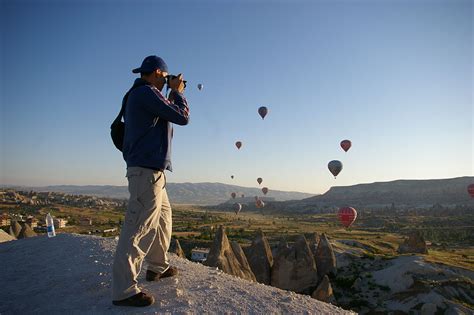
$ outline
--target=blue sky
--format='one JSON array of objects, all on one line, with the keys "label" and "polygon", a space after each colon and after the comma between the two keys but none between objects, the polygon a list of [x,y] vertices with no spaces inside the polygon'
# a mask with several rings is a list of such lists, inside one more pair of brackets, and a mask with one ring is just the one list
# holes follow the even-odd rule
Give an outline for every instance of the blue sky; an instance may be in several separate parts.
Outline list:
[{"label": "blue sky", "polygon": [[[436,1],[195,1],[19,1],[3,0],[0,9],[1,41],[1,184],[41,185],[62,184],[101,184],[126,185],[124,161],[109,139],[109,126],[119,110],[122,97],[136,76],[130,72],[149,54],[164,57],[172,73],[183,73],[188,82],[187,96],[192,112],[189,126],[175,126],[173,149],[173,172],[167,176],[170,182],[218,182],[257,187],[256,177],[264,177],[263,185],[273,189],[323,193],[332,186],[402,179],[444,178],[473,175],[473,2],[456,0]],[[327,162],[340,159],[345,167],[336,180],[328,173]],[[346,153],[338,146],[342,139],[352,139],[353,147]],[[261,105],[269,107],[269,115],[262,121],[256,111]],[[239,151],[233,144],[239,139],[244,143]],[[195,87],[198,83],[205,84],[201,92]]]}]

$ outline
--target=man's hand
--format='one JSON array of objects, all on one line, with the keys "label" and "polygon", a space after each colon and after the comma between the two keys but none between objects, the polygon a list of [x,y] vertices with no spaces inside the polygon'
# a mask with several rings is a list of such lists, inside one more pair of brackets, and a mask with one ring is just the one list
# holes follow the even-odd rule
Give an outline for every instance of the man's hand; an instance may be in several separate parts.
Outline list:
[{"label": "man's hand", "polygon": [[180,74],[174,78],[170,79],[168,84],[170,89],[177,92],[182,93],[184,90],[185,85],[184,83],[183,76],[184,75]]}]

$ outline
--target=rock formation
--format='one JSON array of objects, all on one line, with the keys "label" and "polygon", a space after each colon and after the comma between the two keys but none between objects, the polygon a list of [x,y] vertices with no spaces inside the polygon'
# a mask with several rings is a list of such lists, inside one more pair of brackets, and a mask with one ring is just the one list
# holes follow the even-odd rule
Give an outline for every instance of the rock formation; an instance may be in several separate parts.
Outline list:
[{"label": "rock formation", "polygon": [[22,229],[18,237],[18,239],[29,238],[29,237],[33,237],[37,236],[37,235],[30,226],[31,225],[24,223]]},{"label": "rock formation", "polygon": [[328,240],[324,232],[320,238],[320,240],[317,248],[315,257],[318,274],[319,278],[321,279],[326,275],[332,274],[336,274],[336,260],[334,252],[332,246]]},{"label": "rock formation", "polygon": [[0,229],[0,243],[3,242],[12,241],[10,240],[15,240],[17,239],[4,231],[5,230]]},{"label": "rock formation", "polygon": [[329,303],[334,303],[335,301],[332,288],[329,279],[327,275],[325,275],[322,279],[322,280],[319,284],[316,289],[312,294],[312,297],[321,301]]},{"label": "rock formation", "polygon": [[271,269],[273,265],[273,257],[271,249],[267,240],[261,230],[259,230],[256,237],[253,241],[250,247],[247,248],[245,253],[249,264],[258,282],[263,284],[270,285],[271,281]]},{"label": "rock formation", "polygon": [[285,243],[281,243],[274,259],[274,263],[272,268],[271,281],[271,285],[283,289],[294,291],[298,293],[302,293],[309,294],[313,291],[317,284],[317,274],[316,265],[311,251],[304,236],[300,236],[292,247],[290,247]]},{"label": "rock formation", "polygon": [[317,247],[320,240],[320,237],[318,233],[316,232],[314,232],[308,239],[309,246],[314,256],[316,255]]},{"label": "rock formation", "polygon": [[170,247],[168,251],[168,252],[176,254],[177,256],[182,258],[186,258],[183,250],[182,249],[178,240],[174,238],[171,239]]},{"label": "rock formation", "polygon": [[212,267],[217,267],[226,273],[248,280],[256,281],[255,277],[251,270],[240,246],[237,248],[234,244],[234,247],[237,253],[235,253],[225,233],[224,227],[220,226],[216,233],[215,238],[207,259],[203,264]]},{"label": "rock formation", "polygon": [[246,257],[241,247],[237,242],[233,241],[231,243],[231,248],[237,260],[240,264],[242,272],[244,272],[252,281],[256,281],[255,275],[253,273]]},{"label": "rock formation", "polygon": [[22,229],[21,225],[16,221],[12,221],[9,230],[9,234],[14,237],[18,239],[19,236]]},{"label": "rock formation", "polygon": [[408,238],[399,246],[398,251],[400,254],[409,253],[413,253],[428,254],[428,250],[426,244],[426,243],[423,237],[420,233],[415,233],[415,232],[410,234]]}]

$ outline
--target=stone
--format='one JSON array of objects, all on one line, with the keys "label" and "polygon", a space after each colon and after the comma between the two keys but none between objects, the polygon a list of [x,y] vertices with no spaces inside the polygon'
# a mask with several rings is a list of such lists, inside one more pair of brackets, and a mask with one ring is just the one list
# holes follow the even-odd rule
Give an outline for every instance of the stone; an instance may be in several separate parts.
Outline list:
[{"label": "stone", "polygon": [[29,238],[29,237],[33,237],[37,236],[37,235],[30,226],[30,225],[25,223],[18,237],[18,239]]},{"label": "stone", "polygon": [[177,256],[182,258],[186,258],[185,254],[180,245],[179,240],[172,238],[171,240],[170,247],[168,251],[168,252],[176,254]]},{"label": "stone", "polygon": [[5,230],[0,229],[0,243],[2,242],[13,241],[11,240],[15,240],[17,239],[4,231]]},{"label": "stone", "polygon": [[320,240],[317,248],[316,253],[315,259],[319,278],[322,279],[325,275],[336,274],[336,260],[334,252],[332,246],[326,236],[324,232],[320,238]]},{"label": "stone", "polygon": [[233,241],[231,243],[231,247],[234,254],[236,258],[240,264],[242,272],[248,276],[252,281],[256,281],[256,278],[252,271],[244,252],[243,251],[241,247],[237,242]]},{"label": "stone", "polygon": [[398,253],[402,254],[409,253],[413,253],[428,254],[428,251],[426,243],[423,237],[420,233],[416,232],[413,232],[405,239],[404,243],[401,244],[398,249]]},{"label": "stone", "polygon": [[334,298],[332,287],[330,283],[329,277],[326,275],[322,278],[322,280],[314,291],[311,296],[316,299],[327,303],[334,303],[335,301],[335,296]]},{"label": "stone", "polygon": [[283,289],[305,294],[311,294],[311,293],[317,285],[317,270],[313,255],[304,236],[300,236],[293,246],[289,247],[285,242],[281,242],[274,260],[271,276],[271,285]]},{"label": "stone", "polygon": [[9,230],[9,234],[14,237],[18,239],[19,236],[22,229],[22,226],[16,221],[12,221]]},{"label": "stone", "polygon": [[261,230],[258,230],[256,238],[252,242],[251,246],[246,249],[246,256],[251,269],[254,274],[256,278],[257,282],[268,285],[272,284],[271,283],[271,269],[273,265],[273,257],[271,249],[267,240]]},{"label": "stone", "polygon": [[[251,267],[246,268],[245,264],[241,263],[247,260],[241,249],[237,250],[237,255],[236,255],[226,235],[224,227],[220,226],[216,233],[214,240],[207,258],[203,264],[212,267],[216,267],[224,272],[247,280],[256,281],[255,277],[250,268]],[[234,249],[236,249],[235,244]]]},{"label": "stone", "polygon": [[316,255],[317,247],[320,240],[320,237],[318,233],[316,232],[314,232],[308,239],[309,246],[314,256]]}]

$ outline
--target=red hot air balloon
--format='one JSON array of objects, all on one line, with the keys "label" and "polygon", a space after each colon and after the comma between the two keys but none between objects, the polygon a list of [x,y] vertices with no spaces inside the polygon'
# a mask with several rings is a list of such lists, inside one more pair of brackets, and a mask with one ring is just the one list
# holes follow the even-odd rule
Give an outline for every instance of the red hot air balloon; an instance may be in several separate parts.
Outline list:
[{"label": "red hot air balloon", "polygon": [[262,117],[262,121],[264,119],[268,112],[268,111],[267,107],[263,106],[259,108],[258,111],[259,115]]},{"label": "red hot air balloon", "polygon": [[265,196],[268,192],[268,188],[267,187],[263,187],[262,190],[262,191],[264,194]]},{"label": "red hot air balloon", "polygon": [[263,179],[259,177],[258,179],[257,177],[257,181],[259,185],[263,182]]},{"label": "red hot air balloon", "polygon": [[265,206],[264,202],[260,199],[256,200],[256,207],[259,208],[263,208]]},{"label": "red hot air balloon", "polygon": [[341,141],[340,145],[342,149],[346,152],[351,148],[351,141],[349,140],[345,140]]},{"label": "red hot air balloon", "polygon": [[344,207],[339,209],[338,214],[339,219],[342,225],[343,225],[347,228],[353,224],[357,217],[357,212],[354,208],[350,207]]},{"label": "red hot air balloon", "polygon": [[242,145],[242,142],[241,141],[237,141],[235,144],[238,149],[240,149]]},{"label": "red hot air balloon", "polygon": [[471,196],[472,197],[474,198],[474,184],[470,184],[468,187],[468,192]]},{"label": "red hot air balloon", "polygon": [[234,200],[236,196],[236,194],[237,193],[233,192],[232,191],[231,196]]}]

